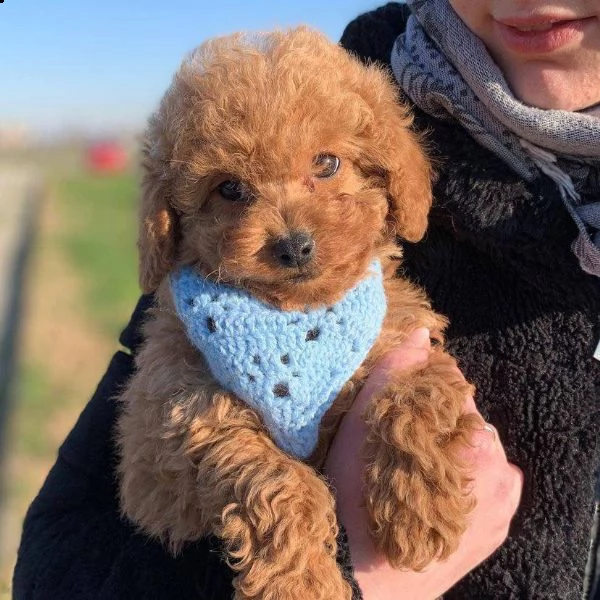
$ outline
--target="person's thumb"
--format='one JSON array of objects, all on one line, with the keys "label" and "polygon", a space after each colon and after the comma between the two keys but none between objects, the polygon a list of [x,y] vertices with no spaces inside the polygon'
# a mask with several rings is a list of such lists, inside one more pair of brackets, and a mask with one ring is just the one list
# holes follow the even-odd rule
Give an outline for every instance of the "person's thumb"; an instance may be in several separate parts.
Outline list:
[{"label": "person's thumb", "polygon": [[401,344],[388,352],[378,361],[369,375],[355,401],[352,410],[361,410],[368,402],[373,393],[385,385],[389,380],[393,373],[414,367],[427,362],[431,349],[429,328],[417,328]]}]

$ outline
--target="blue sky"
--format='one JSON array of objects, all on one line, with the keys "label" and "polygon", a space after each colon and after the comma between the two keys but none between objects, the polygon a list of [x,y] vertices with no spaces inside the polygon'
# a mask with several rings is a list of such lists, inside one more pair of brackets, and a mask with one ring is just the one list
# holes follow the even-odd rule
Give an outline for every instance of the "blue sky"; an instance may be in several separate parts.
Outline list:
[{"label": "blue sky", "polygon": [[313,0],[244,2],[240,0],[103,0],[5,0],[0,6],[0,124],[17,123],[45,133],[67,129],[94,132],[140,128],[155,106],[184,54],[207,38],[242,29],[258,30],[305,23],[318,28],[337,41],[346,23],[358,14],[382,4],[384,0]]}]

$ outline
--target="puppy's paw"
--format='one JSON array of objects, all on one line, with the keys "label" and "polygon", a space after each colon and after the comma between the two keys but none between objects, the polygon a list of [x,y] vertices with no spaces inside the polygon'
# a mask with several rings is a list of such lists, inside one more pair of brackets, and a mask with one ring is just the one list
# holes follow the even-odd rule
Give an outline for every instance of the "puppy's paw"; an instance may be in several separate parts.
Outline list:
[{"label": "puppy's paw", "polygon": [[224,513],[223,529],[220,533],[229,543],[230,565],[239,572],[234,582],[237,600],[351,600],[351,588],[343,577],[336,561],[337,544],[336,539],[338,530],[333,498],[327,486],[310,467],[301,463],[292,463],[281,485],[269,492],[257,493],[254,502],[243,505],[231,505]]},{"label": "puppy's paw", "polygon": [[392,566],[420,570],[433,560],[446,558],[455,550],[467,524],[467,516],[474,506],[474,499],[469,493],[469,468],[461,461],[459,452],[462,445],[468,443],[472,430],[481,427],[481,420],[477,415],[461,413],[470,387],[446,360],[401,378],[373,400],[365,415],[369,429],[365,450],[367,467],[365,475],[367,505],[372,535],[379,550],[384,553]]}]

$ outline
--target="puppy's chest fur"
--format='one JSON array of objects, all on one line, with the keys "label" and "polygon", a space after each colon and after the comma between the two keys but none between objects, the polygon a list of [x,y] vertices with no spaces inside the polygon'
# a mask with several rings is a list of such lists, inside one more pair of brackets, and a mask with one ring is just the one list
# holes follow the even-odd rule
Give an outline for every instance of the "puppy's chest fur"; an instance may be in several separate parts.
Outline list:
[{"label": "puppy's chest fur", "polygon": [[[165,403],[162,413],[170,420],[169,415],[174,415],[174,428],[179,429],[183,423],[191,423],[197,415],[211,408],[215,396],[234,396],[229,392],[225,391],[211,373],[203,356],[189,341],[184,325],[177,316],[168,284],[163,285],[158,292],[158,306],[152,319],[145,326],[146,342],[138,360],[148,365],[148,361],[155,362],[160,373],[154,384],[164,387],[148,394],[147,398],[162,398]],[[389,261],[384,267],[384,286],[387,303],[387,311],[380,334],[370,351],[366,359],[344,386],[321,421],[318,444],[306,462],[318,468],[322,466],[330,444],[342,418],[352,404],[372,366],[383,354],[401,343],[414,328],[424,326],[431,330],[433,339],[440,338],[446,320],[431,311],[429,304],[423,293],[408,281],[394,277],[395,264]],[[177,404],[179,398],[185,398],[184,402]]]}]

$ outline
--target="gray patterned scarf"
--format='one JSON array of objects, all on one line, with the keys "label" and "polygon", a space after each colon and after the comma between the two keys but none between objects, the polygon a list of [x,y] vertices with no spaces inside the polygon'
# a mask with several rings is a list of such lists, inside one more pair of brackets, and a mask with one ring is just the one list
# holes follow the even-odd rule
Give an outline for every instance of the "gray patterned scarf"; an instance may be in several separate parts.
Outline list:
[{"label": "gray patterned scarf", "polygon": [[[470,31],[454,11],[447,0],[406,0],[412,11],[405,32],[396,41],[391,58],[392,69],[400,86],[416,105],[436,118],[456,120],[482,145],[495,153],[526,181],[533,181],[543,172],[556,183],[565,206],[579,229],[579,234],[573,245],[573,250],[585,272],[600,276],[600,119],[596,110],[576,112],[539,109],[525,105],[514,97],[502,73],[479,38]],[[598,198],[597,202],[582,204],[582,196],[593,192]]]}]

